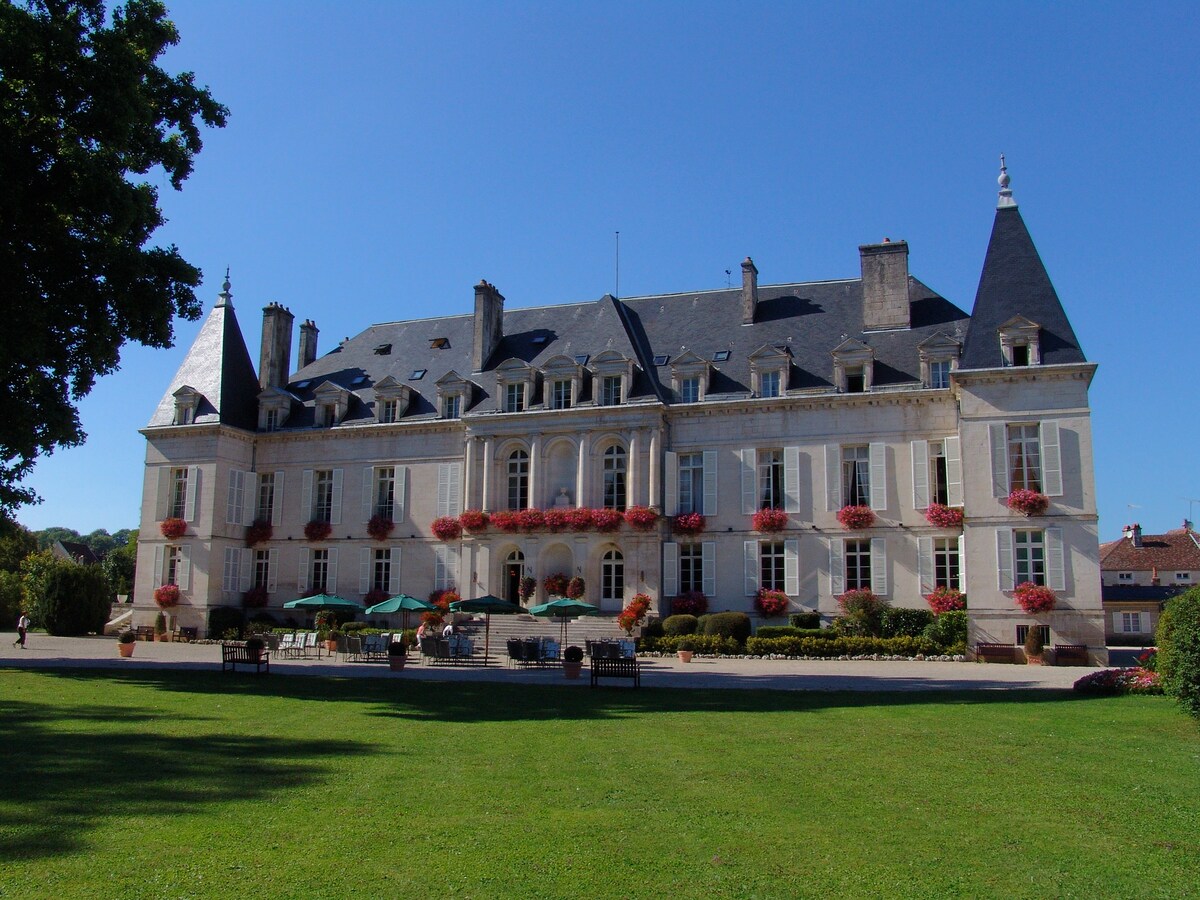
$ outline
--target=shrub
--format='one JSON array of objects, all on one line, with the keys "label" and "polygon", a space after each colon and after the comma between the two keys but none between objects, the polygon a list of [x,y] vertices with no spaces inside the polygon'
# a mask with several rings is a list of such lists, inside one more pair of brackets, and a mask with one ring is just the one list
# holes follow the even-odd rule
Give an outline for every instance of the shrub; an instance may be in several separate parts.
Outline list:
[{"label": "shrub", "polygon": [[1018,489],[1011,492],[1005,502],[1007,507],[1028,517],[1039,515],[1045,512],[1049,505],[1049,499],[1046,495],[1027,489]]},{"label": "shrub", "polygon": [[879,655],[902,656],[933,655],[940,649],[928,639],[906,636],[887,638],[865,636],[841,635],[833,637],[787,637],[767,638],[755,636],[746,641],[746,653],[752,655],[806,656],[822,658],[834,658],[842,656]]},{"label": "shrub", "polygon": [[1056,604],[1056,595],[1049,587],[1031,582],[1024,582],[1016,586],[1014,593],[1014,601],[1028,614],[1034,614],[1052,611]]},{"label": "shrub", "polygon": [[59,636],[74,636],[103,631],[111,606],[112,596],[107,580],[99,566],[86,566],[73,563],[62,563],[51,570],[46,580],[40,611],[40,621],[49,634]]},{"label": "shrub", "polygon": [[843,506],[837,513],[837,519],[844,529],[849,531],[866,529],[873,525],[876,517],[870,507],[859,505]]},{"label": "shrub", "polygon": [[21,613],[22,605],[21,579],[19,574],[0,570],[0,623],[10,627],[16,622]]},{"label": "shrub", "polygon": [[1095,696],[1107,696],[1131,693],[1136,694],[1160,694],[1165,692],[1162,676],[1149,669],[1135,667],[1131,668],[1101,670],[1090,673],[1077,680],[1073,686],[1074,690],[1083,694]]},{"label": "shrub", "polygon": [[925,597],[932,611],[938,614],[954,610],[961,610],[966,608],[966,596],[960,590],[944,587],[939,587]]},{"label": "shrub", "polygon": [[314,520],[307,523],[304,527],[304,533],[307,540],[311,542],[316,542],[325,540],[332,534],[332,525],[328,522]]},{"label": "shrub", "polygon": [[1200,588],[1193,588],[1169,601],[1159,621],[1157,636],[1158,651],[1155,665],[1161,678],[1164,692],[1175,699],[1192,716],[1200,718]]},{"label": "shrub", "polygon": [[764,508],[757,511],[753,514],[752,521],[753,528],[759,532],[770,533],[783,531],[789,525],[789,515],[782,509]]},{"label": "shrub", "polygon": [[573,645],[567,647],[564,651],[563,658],[565,662],[574,663],[581,663],[583,658],[583,649],[577,646]]},{"label": "shrub", "polygon": [[821,621],[820,613],[816,611],[807,611],[803,612],[789,614],[789,624],[793,627],[801,629],[816,629],[820,627]]},{"label": "shrub", "polygon": [[854,589],[843,593],[836,598],[839,606],[844,615],[835,622],[835,627],[847,634],[855,634],[871,636],[882,636],[882,611],[889,604],[868,589]]},{"label": "shrub", "polygon": [[760,589],[755,596],[755,608],[765,617],[776,617],[785,613],[790,603],[788,596],[783,591],[767,589]]},{"label": "shrub", "polygon": [[403,640],[397,641],[394,640],[389,643],[388,652],[389,657],[401,657],[406,656],[407,647]]},{"label": "shrub", "polygon": [[121,631],[118,637],[118,642],[121,644],[130,644],[135,643],[136,639],[134,631],[130,630]]},{"label": "shrub", "polygon": [[943,648],[950,648],[959,645],[966,646],[968,624],[967,613],[961,610],[953,610],[939,614],[924,630],[923,637]]},{"label": "shrub", "polygon": [[219,636],[225,636],[231,629],[236,637],[240,634],[244,620],[243,612],[239,609],[232,607],[216,607],[209,611],[207,633],[210,637]]},{"label": "shrub", "polygon": [[663,620],[653,619],[646,622],[642,628],[642,637],[662,637],[664,634]]},{"label": "shrub", "polygon": [[779,637],[830,637],[834,634],[829,630],[814,628],[802,628],[790,626],[759,626],[754,633],[756,637],[772,638]]},{"label": "shrub", "polygon": [[160,610],[156,616],[153,628],[156,635],[160,635],[165,634],[167,630],[165,614]]},{"label": "shrub", "polygon": [[674,614],[697,616],[707,613],[708,603],[707,598],[703,592],[697,591],[683,592],[671,600],[671,609]]},{"label": "shrub", "polygon": [[744,644],[751,634],[752,626],[750,618],[747,614],[739,612],[722,612],[708,615],[704,618],[703,631],[704,635],[715,635],[734,639],[740,644]]},{"label": "shrub", "polygon": [[431,524],[431,529],[433,533],[439,540],[446,541],[451,541],[456,540],[462,535],[462,526],[457,517],[451,516],[442,516],[434,520]]},{"label": "shrub", "polygon": [[919,637],[932,622],[934,618],[933,614],[927,609],[914,609],[890,607],[885,607],[881,614],[881,636],[886,638],[901,636]]},{"label": "shrub", "polygon": [[264,642],[261,638],[255,637],[247,638],[245,645],[247,650],[253,653],[261,653],[265,646]]},{"label": "shrub", "polygon": [[676,614],[668,617],[661,622],[661,633],[668,636],[691,635],[696,633],[699,621],[695,615],[687,614]]},{"label": "shrub", "polygon": [[1040,658],[1044,650],[1044,643],[1042,635],[1042,628],[1035,626],[1030,626],[1027,630],[1027,635],[1024,645],[1024,649],[1025,653],[1028,658]]},{"label": "shrub", "polygon": [[680,635],[656,637],[642,636],[638,643],[639,652],[656,652],[671,653],[677,651],[682,643],[689,643],[694,652],[711,655],[741,655],[743,646],[735,639],[713,635]]}]

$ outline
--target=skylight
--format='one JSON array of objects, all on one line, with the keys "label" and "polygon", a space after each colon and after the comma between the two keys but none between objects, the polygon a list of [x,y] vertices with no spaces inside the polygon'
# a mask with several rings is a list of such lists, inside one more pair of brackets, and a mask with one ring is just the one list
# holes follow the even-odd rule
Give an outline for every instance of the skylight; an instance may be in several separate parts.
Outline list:
[{"label": "skylight", "polygon": [[547,342],[547,335],[537,335],[532,338],[532,343],[540,345]]},{"label": "skylight", "polygon": [[360,385],[364,383],[368,380],[366,375],[359,375],[354,378],[351,383],[352,386],[356,386]]},{"label": "skylight", "polygon": [[427,370],[423,368],[419,369],[416,369],[412,371],[409,377],[409,380],[419,380],[423,378],[426,374]]},{"label": "skylight", "polygon": [[726,350],[722,350],[716,352],[713,357],[714,361],[727,361],[730,357],[730,351]]},{"label": "skylight", "polygon": [[574,357],[574,362],[578,365],[582,366],[587,364],[590,357],[588,354],[581,354]]},{"label": "skylight", "polygon": [[450,344],[449,339],[445,337],[438,337],[430,340],[430,349],[450,349]]},{"label": "skylight", "polygon": [[310,385],[311,381],[309,380],[304,380],[296,383],[294,386],[297,389],[305,389]]},{"label": "skylight", "polygon": [[392,345],[388,343],[378,345],[374,349],[374,353],[377,355],[388,355],[391,353]]},{"label": "skylight", "polygon": [[662,366],[667,364],[669,360],[669,356],[665,354],[661,354],[659,355],[655,355],[653,359],[653,364],[656,366]]}]

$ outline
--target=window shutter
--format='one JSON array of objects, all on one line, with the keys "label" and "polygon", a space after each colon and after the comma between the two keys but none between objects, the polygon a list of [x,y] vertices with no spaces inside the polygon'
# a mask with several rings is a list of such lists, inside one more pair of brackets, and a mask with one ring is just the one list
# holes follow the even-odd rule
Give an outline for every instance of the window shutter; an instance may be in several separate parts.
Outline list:
[{"label": "window shutter", "polygon": [[441,590],[446,588],[449,582],[448,573],[447,547],[443,545],[436,545],[434,549],[435,560],[434,583],[435,590]]},{"label": "window shutter", "polygon": [[274,593],[277,591],[278,577],[278,549],[272,549],[268,551],[268,582],[267,587],[268,593]]},{"label": "window shutter", "polygon": [[400,546],[394,546],[389,549],[390,571],[388,590],[390,596],[394,596],[398,594],[400,590],[401,550]]},{"label": "window shutter", "polygon": [[740,451],[741,496],[742,514],[752,515],[757,510],[757,451],[753,449],[744,449]]},{"label": "window shutter", "polygon": [[715,549],[715,542],[702,542],[702,589],[706,597],[713,598],[716,594]]},{"label": "window shutter", "polygon": [[935,585],[933,539],[929,537],[919,537],[918,542],[918,561],[919,589],[922,596],[934,591]]},{"label": "window shutter", "polygon": [[992,488],[994,497],[1007,497],[1009,493],[1009,479],[1007,437],[1007,427],[1002,423],[991,423],[989,427],[989,432],[992,468]]},{"label": "window shutter", "polygon": [[840,445],[825,445],[825,461],[827,504],[828,511],[835,512],[842,508],[841,461],[841,450]]},{"label": "window shutter", "polygon": [[744,541],[744,594],[748,597],[754,596],[757,592],[759,585],[759,545],[757,541]]},{"label": "window shutter", "polygon": [[450,464],[443,463],[438,465],[438,479],[437,512],[438,517],[442,517],[450,514]]},{"label": "window shutter", "polygon": [[338,555],[338,548],[330,548],[328,551],[328,575],[326,592],[331,595],[336,595],[337,591]]},{"label": "window shutter", "polygon": [[[461,486],[462,464],[459,462],[450,464],[450,506],[448,515],[457,515],[461,513]],[[534,470],[531,459],[530,475],[532,476]],[[532,494],[532,481],[531,483],[531,496]]]},{"label": "window shutter", "polygon": [[679,576],[679,563],[678,544],[673,542],[664,542],[663,549],[662,592],[664,597],[673,597],[678,594]]},{"label": "window shutter", "polygon": [[785,592],[790,596],[798,596],[800,591],[799,584],[799,540],[793,539],[784,542],[785,552]]},{"label": "window shutter", "polygon": [[924,440],[913,440],[911,444],[913,494],[914,509],[919,510],[926,509],[930,504],[928,442]]},{"label": "window shutter", "polygon": [[303,471],[301,507],[301,523],[307,523],[313,519],[312,498],[314,474],[313,470],[309,469]]},{"label": "window shutter", "polygon": [[800,479],[800,451],[798,447],[784,447],[784,511],[790,513],[800,513],[799,483]]},{"label": "window shutter", "polygon": [[165,554],[165,546],[160,544],[155,546],[154,551],[154,562],[153,579],[155,583],[155,588],[165,582],[164,572]]},{"label": "window shutter", "polygon": [[185,499],[185,517],[187,521],[192,522],[196,521],[197,501],[197,492],[199,487],[200,473],[200,467],[194,466],[189,469]]},{"label": "window shutter", "polygon": [[1066,591],[1064,548],[1062,528],[1053,527],[1045,530],[1046,565],[1047,585],[1054,591]]},{"label": "window shutter", "polygon": [[872,592],[882,596],[888,594],[888,587],[886,545],[886,539],[881,537],[871,539],[870,545],[871,561],[871,570]]},{"label": "window shutter", "polygon": [[1002,591],[1012,591],[1015,585],[1014,572],[1013,536],[1011,529],[1001,528],[996,531],[997,541],[997,556],[998,588]]},{"label": "window shutter", "polygon": [[372,518],[374,505],[375,467],[369,466],[363,468],[361,508],[362,522],[367,523]]},{"label": "window shutter", "polygon": [[229,484],[227,502],[226,524],[240,524],[244,491],[244,473],[232,468],[229,472]]},{"label": "window shutter", "polygon": [[886,445],[881,442],[870,442],[869,447],[870,487],[870,501],[872,510],[886,510],[888,505],[887,492]]},{"label": "window shutter", "polygon": [[257,510],[257,500],[260,476],[254,473],[246,472],[244,503],[242,514],[242,524],[249,525],[254,522]]},{"label": "window shutter", "polygon": [[406,484],[408,467],[398,466],[395,469],[395,504],[394,521],[398,523],[405,520],[406,506]]},{"label": "window shutter", "polygon": [[967,589],[967,578],[965,548],[965,537],[961,535],[957,538],[957,545],[959,564],[959,580],[958,589],[965,593]]},{"label": "window shutter", "polygon": [[960,506],[964,505],[963,484],[963,471],[961,455],[961,444],[959,436],[945,438],[943,442],[946,459],[948,506]]},{"label": "window shutter", "polygon": [[829,538],[830,593],[835,596],[845,593],[845,574],[843,558],[844,545],[842,538]]},{"label": "window shutter", "polygon": [[717,515],[717,451],[703,451],[703,514],[707,516]]},{"label": "window shutter", "polygon": [[343,469],[333,469],[332,502],[330,521],[331,526],[341,524],[342,514],[343,480]]},{"label": "window shutter", "polygon": [[156,519],[161,520],[166,519],[169,509],[170,501],[169,496],[171,485],[171,468],[166,466],[158,468],[158,486],[156,512]]},{"label": "window shutter", "polygon": [[186,544],[180,547],[180,560],[177,569],[177,577],[176,581],[180,590],[190,590],[190,545]]},{"label": "window shutter", "polygon": [[1113,630],[1118,633],[1122,631],[1123,624],[1122,613],[1120,612],[1113,612]]},{"label": "window shutter", "polygon": [[308,593],[309,576],[311,565],[311,550],[307,548],[301,548],[299,555],[297,582],[297,592],[300,597],[305,597]]},{"label": "window shutter", "polygon": [[240,591],[248,591],[251,587],[253,583],[253,576],[254,550],[247,548],[243,548],[240,553]]},{"label": "window shutter", "polygon": [[678,515],[678,477],[678,454],[668,450],[665,454],[665,479],[663,487],[664,493],[663,503],[664,515],[669,516]]},{"label": "window shutter", "polygon": [[1062,496],[1064,492],[1061,459],[1059,424],[1053,421],[1040,422],[1040,433],[1039,437],[1042,472],[1042,488],[1048,496]]},{"label": "window shutter", "polygon": [[371,564],[372,548],[362,548],[360,551],[360,566],[359,593],[366,594],[371,588]]},{"label": "window shutter", "polygon": [[224,562],[222,580],[222,592],[230,593],[236,590],[236,579],[234,573],[238,565],[240,551],[239,548],[226,548],[224,554]]},{"label": "window shutter", "polygon": [[272,505],[271,512],[271,524],[275,526],[281,524],[284,498],[284,487],[285,479],[284,472],[280,470],[274,473],[274,479]]}]

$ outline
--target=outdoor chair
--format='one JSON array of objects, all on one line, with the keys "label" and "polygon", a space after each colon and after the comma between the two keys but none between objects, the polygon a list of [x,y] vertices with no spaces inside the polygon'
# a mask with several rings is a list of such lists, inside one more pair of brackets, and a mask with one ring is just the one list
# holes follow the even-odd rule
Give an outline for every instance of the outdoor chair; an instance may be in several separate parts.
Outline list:
[{"label": "outdoor chair", "polygon": [[355,661],[360,661],[362,657],[362,638],[359,636],[347,636],[346,641],[346,658]]}]

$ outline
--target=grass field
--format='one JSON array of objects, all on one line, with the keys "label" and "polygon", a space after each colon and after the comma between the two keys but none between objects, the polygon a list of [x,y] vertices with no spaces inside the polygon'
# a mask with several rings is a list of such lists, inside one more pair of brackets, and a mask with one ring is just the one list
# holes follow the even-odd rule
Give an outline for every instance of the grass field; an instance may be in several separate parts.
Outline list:
[{"label": "grass field", "polygon": [[1028,897],[1188,896],[1200,881],[1200,729],[1163,698],[1080,699],[1048,692],[897,694],[565,689],[514,685],[238,676],[206,672],[0,671],[0,897],[464,896],[581,897],[997,896]]}]

